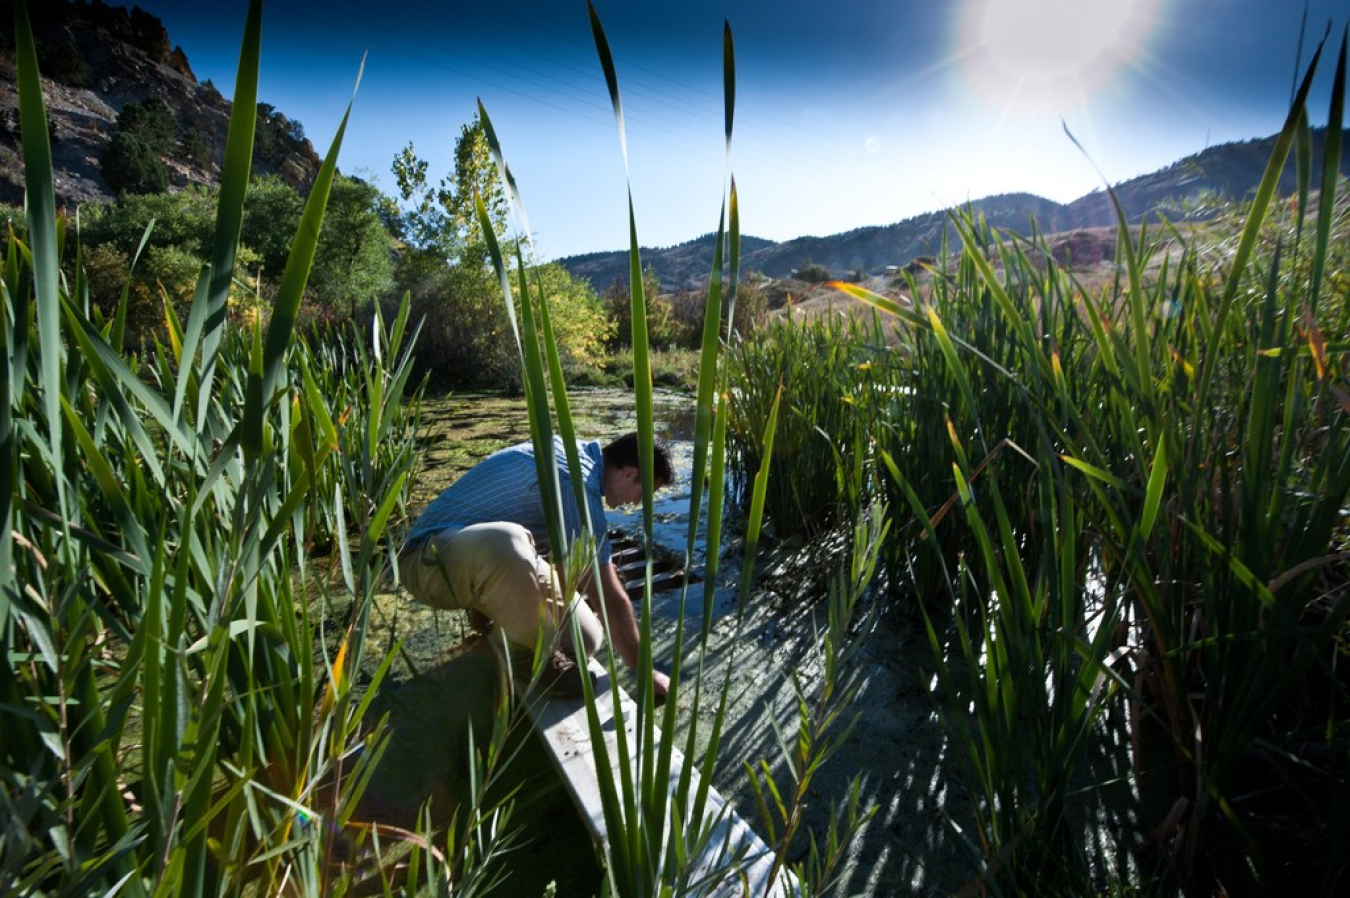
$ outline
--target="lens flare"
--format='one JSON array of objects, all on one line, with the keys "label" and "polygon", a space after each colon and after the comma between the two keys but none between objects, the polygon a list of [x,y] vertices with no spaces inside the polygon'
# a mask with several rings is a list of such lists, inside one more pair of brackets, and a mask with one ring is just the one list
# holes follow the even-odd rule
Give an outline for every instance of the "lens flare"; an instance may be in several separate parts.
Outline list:
[{"label": "lens flare", "polygon": [[957,45],[964,80],[980,97],[1008,112],[1035,114],[1066,112],[1086,102],[1095,92],[1109,85],[1137,62],[1157,24],[1162,0],[966,0],[958,17]]}]

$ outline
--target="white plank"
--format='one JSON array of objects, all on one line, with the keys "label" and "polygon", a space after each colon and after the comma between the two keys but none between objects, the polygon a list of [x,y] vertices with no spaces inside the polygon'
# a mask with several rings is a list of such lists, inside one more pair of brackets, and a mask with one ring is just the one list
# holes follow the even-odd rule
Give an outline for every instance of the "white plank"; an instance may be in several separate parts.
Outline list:
[{"label": "white plank", "polygon": [[[529,695],[525,705],[594,838],[603,842],[607,836],[596,767],[584,701]],[[718,822],[704,852],[698,858],[691,881],[697,882],[703,873],[715,873],[739,852],[738,869],[707,894],[719,898],[745,894],[761,896],[774,860],[767,846],[713,787],[709,787],[707,818]],[[635,702],[620,687],[613,685],[605,668],[592,658],[590,668],[595,675],[596,706],[612,766],[617,770],[618,758],[614,696],[619,696],[631,759],[636,770]],[[780,871],[774,895],[792,895],[799,892],[787,871]],[[672,749],[672,771],[682,769],[683,757],[678,749]],[[699,778],[694,771],[690,794],[698,788]]]}]

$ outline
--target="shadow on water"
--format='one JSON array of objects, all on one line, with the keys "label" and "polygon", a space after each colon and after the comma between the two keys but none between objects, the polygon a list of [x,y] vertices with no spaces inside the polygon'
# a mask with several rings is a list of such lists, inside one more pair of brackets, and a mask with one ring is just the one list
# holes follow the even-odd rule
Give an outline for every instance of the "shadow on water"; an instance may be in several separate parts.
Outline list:
[{"label": "shadow on water", "polygon": [[[472,743],[485,743],[492,730],[493,707],[502,686],[493,654],[486,641],[479,640],[448,661],[405,681],[385,684],[371,705],[372,718],[386,717],[391,739],[362,799],[361,816],[367,820],[415,831],[422,806],[427,806],[441,846],[456,808],[467,807],[473,799],[469,774]],[[558,897],[597,895],[603,878],[594,845],[541,742],[525,721],[513,728],[503,753],[507,760],[487,794],[485,808],[509,799],[515,802],[507,829],[517,831],[509,849],[491,872],[504,878],[492,894],[539,896],[553,883]]]}]

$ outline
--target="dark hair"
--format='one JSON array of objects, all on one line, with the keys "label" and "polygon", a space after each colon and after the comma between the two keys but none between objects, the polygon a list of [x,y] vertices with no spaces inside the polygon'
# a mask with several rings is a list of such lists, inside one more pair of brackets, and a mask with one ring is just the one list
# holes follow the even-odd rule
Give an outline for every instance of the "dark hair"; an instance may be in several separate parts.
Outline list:
[{"label": "dark hair", "polygon": [[[631,432],[615,439],[601,449],[606,466],[640,468],[637,433]],[[673,470],[668,445],[659,438],[655,438],[653,454],[653,480],[658,487],[668,485],[674,481]]]}]

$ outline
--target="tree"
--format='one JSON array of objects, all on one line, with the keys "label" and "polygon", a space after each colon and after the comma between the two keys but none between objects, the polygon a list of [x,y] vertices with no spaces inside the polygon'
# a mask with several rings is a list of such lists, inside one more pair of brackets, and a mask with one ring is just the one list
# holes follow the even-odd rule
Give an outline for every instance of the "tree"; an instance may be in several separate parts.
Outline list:
[{"label": "tree", "polygon": [[172,147],[177,127],[172,111],[162,99],[152,96],[142,101],[126,104],[118,116],[117,130],[100,157],[101,174],[110,188],[118,194],[162,193],[168,189],[168,173],[160,157]]},{"label": "tree", "polygon": [[309,292],[326,299],[335,309],[354,317],[360,312],[393,289],[393,259],[390,239],[379,212],[382,195],[373,185],[360,179],[339,176],[333,184],[311,275]]},{"label": "tree", "polygon": [[169,187],[167,170],[150,145],[134,134],[127,132],[116,132],[100,159],[101,173],[108,186],[117,194],[132,194],[163,193]]},{"label": "tree", "polygon": [[[660,282],[653,267],[649,266],[643,271],[643,290],[646,303],[648,342],[655,348],[668,348],[676,339],[671,302],[660,294]],[[603,304],[614,324],[609,341],[612,349],[632,346],[630,289],[627,279],[616,279],[604,293]]]},{"label": "tree", "polygon": [[[536,267],[530,272],[529,281],[534,296],[537,290],[548,300],[554,332],[565,371],[570,375],[599,368],[615,328],[605,306],[585,279],[576,278],[557,262]],[[654,275],[649,268],[647,273],[654,279]]]},{"label": "tree", "polygon": [[175,117],[165,101],[155,95],[138,102],[128,103],[119,114],[117,124],[118,132],[134,135],[145,143],[156,156],[166,153],[172,148],[177,129]]},{"label": "tree", "polygon": [[247,192],[241,241],[258,253],[264,273],[269,278],[279,280],[283,273],[294,235],[303,211],[304,202],[297,190],[273,174],[251,179]]},{"label": "tree", "polygon": [[507,204],[480,120],[476,117],[460,131],[456,144],[454,171],[435,184],[430,179],[428,162],[418,156],[411,142],[395,157],[392,168],[399,189],[395,207],[382,210],[403,245],[396,277],[399,288],[411,292],[414,310],[425,321],[420,345],[424,371],[449,384],[501,385],[519,382],[518,361],[499,284],[489,265],[487,248],[475,210],[475,195],[483,200],[492,227],[505,253],[513,254],[514,246],[505,240]]},{"label": "tree", "polygon": [[179,140],[179,151],[184,159],[198,166],[205,166],[209,161],[209,151],[205,141],[200,132],[196,130],[187,130]]},{"label": "tree", "polygon": [[485,266],[488,262],[486,248],[477,219],[474,202],[475,194],[482,197],[494,232],[500,241],[505,237],[508,206],[480,119],[476,117],[462,128],[456,143],[454,171],[433,186],[429,177],[429,163],[417,155],[412,142],[396,155],[392,167],[399,193],[396,209],[385,212],[394,220],[392,230],[409,247],[413,279],[441,266],[463,264]]}]

